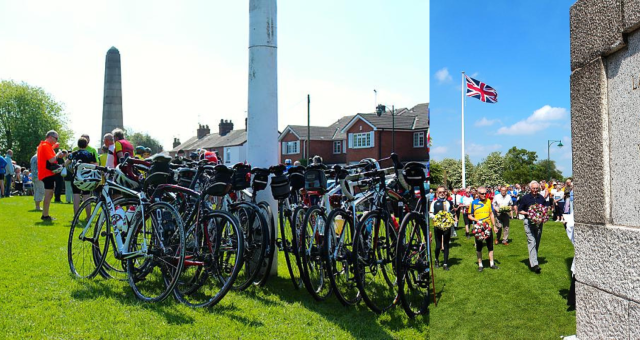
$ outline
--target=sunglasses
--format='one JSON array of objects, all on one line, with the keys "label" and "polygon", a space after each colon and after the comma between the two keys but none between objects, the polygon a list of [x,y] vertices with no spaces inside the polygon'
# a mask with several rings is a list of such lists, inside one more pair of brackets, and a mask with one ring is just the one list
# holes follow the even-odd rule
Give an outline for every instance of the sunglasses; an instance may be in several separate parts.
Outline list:
[{"label": "sunglasses", "polygon": [[480,195],[486,195],[486,193],[477,193]]},{"label": "sunglasses", "polygon": [[446,193],[443,191],[439,191],[436,193]]}]

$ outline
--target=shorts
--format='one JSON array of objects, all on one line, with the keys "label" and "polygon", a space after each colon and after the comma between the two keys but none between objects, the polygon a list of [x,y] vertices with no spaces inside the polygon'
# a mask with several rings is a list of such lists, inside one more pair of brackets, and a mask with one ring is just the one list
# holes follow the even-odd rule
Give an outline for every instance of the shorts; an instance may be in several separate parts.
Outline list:
[{"label": "shorts", "polygon": [[477,252],[481,252],[484,244],[484,242],[486,242],[488,251],[493,251],[493,247],[494,243],[493,238],[493,231],[492,231],[490,236],[486,239],[482,241],[481,241],[477,239],[475,240],[476,250]]},{"label": "shorts", "polygon": [[5,176],[5,174],[0,174],[0,181],[3,181]]},{"label": "shorts", "polygon": [[83,191],[76,187],[76,186],[73,182],[71,183],[73,195],[74,194],[88,195],[92,192],[87,191]]},{"label": "shorts", "polygon": [[49,176],[42,179],[42,181],[44,184],[44,186],[45,190],[53,190],[55,186],[56,180],[56,176],[54,175],[50,176]]}]

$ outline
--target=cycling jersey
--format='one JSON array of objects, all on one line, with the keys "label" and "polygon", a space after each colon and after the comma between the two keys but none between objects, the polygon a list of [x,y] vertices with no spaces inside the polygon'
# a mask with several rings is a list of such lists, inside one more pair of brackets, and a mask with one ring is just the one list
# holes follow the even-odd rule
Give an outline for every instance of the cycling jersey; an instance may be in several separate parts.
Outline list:
[{"label": "cycling jersey", "polygon": [[479,199],[475,199],[471,204],[469,209],[469,213],[473,215],[477,220],[482,221],[488,220],[486,221],[491,224],[490,216],[492,207],[492,203],[490,199],[486,199],[484,202]]}]

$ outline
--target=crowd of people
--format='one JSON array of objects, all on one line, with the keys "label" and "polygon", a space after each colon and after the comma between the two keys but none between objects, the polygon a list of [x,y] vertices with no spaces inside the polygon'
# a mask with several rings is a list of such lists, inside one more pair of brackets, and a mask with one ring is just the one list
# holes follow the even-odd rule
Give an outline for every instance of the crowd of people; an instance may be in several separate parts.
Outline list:
[{"label": "crowd of people", "polygon": [[[482,250],[486,245],[488,252],[490,269],[499,269],[494,260],[494,245],[509,245],[509,233],[510,221],[517,218],[523,220],[525,233],[527,238],[528,253],[530,269],[534,272],[539,274],[542,270],[538,260],[538,252],[542,236],[543,223],[534,223],[528,214],[531,206],[538,204],[551,210],[551,220],[564,223],[569,237],[573,243],[573,217],[572,213],[573,191],[572,181],[569,179],[564,182],[552,180],[548,183],[544,180],[540,181],[533,181],[527,185],[521,184],[498,186],[455,188],[450,191],[443,186],[439,186],[435,192],[431,188],[428,199],[431,203],[429,213],[432,218],[441,211],[447,211],[453,215],[454,226],[448,230],[434,228],[436,267],[441,267],[445,270],[449,270],[448,262],[449,246],[452,237],[456,237],[459,220],[464,225],[466,238],[470,239],[476,224],[488,223],[491,229],[486,237],[476,238],[475,245],[478,262],[478,271],[483,272]],[[439,257],[441,251],[445,257],[440,265]]]},{"label": "crowd of people", "polygon": [[12,150],[8,150],[5,157],[0,157],[0,181],[3,185],[0,191],[0,198],[16,195],[33,195],[36,211],[42,211],[42,221],[52,221],[56,219],[49,214],[50,202],[63,203],[62,196],[64,191],[65,203],[73,204],[75,213],[83,199],[87,198],[90,193],[81,190],[74,185],[74,166],[78,162],[95,164],[111,168],[115,168],[126,153],[133,157],[144,159],[151,156],[151,148],[139,145],[134,148],[133,144],[125,138],[125,132],[121,129],[115,129],[103,137],[103,145],[100,153],[90,145],[90,136],[84,133],[76,142],[74,147],[70,150],[63,150],[58,143],[59,134],[53,130],[49,131],[38,146],[27,167],[21,167],[12,160],[13,154]]}]

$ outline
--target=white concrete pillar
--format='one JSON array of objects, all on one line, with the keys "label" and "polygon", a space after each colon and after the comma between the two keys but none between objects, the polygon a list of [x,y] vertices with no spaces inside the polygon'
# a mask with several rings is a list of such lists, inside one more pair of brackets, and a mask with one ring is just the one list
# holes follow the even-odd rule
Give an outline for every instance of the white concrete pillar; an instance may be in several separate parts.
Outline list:
[{"label": "white concrete pillar", "polygon": [[[276,0],[249,0],[250,25],[249,32],[249,63],[248,86],[247,161],[254,167],[268,167],[278,163],[278,95],[277,72],[277,19]],[[277,216],[277,202],[272,198],[270,188],[259,193],[258,201],[269,201],[275,216]],[[275,255],[271,275],[277,275],[277,254]],[[276,225],[276,237],[279,229]]]}]

